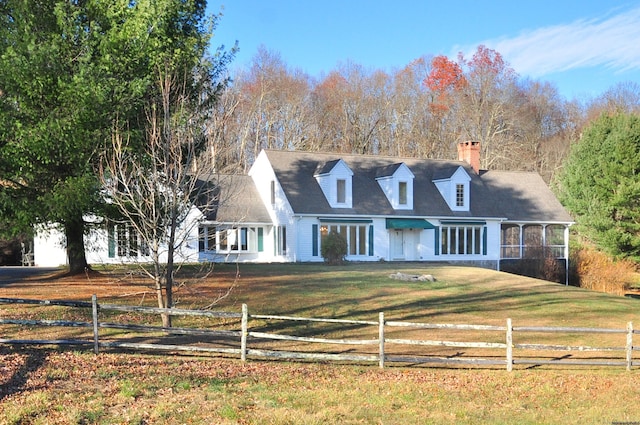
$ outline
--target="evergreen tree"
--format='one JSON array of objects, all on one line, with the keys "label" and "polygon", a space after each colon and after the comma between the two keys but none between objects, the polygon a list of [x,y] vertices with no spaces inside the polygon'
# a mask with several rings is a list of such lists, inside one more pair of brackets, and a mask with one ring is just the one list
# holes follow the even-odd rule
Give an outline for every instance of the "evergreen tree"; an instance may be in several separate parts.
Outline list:
[{"label": "evergreen tree", "polygon": [[640,115],[618,113],[612,115],[604,114],[591,124],[584,132],[580,141],[574,145],[559,178],[559,197],[576,219],[578,232],[591,241],[602,251],[619,258],[628,258],[640,262]]},{"label": "evergreen tree", "polygon": [[[112,134],[126,131],[132,147],[144,141],[145,105],[158,95],[156,81],[158,69],[168,65],[187,74],[196,66],[201,66],[216,19],[205,17],[206,0],[114,0],[110,1],[94,0],[75,1],[61,0],[0,0],[0,219],[11,224],[14,231],[23,231],[34,226],[58,223],[65,234],[70,273],[79,273],[87,268],[83,238],[86,229],[85,216],[106,214],[95,169],[101,153],[110,146]],[[223,54],[207,62],[207,75],[213,77],[225,66],[229,57]],[[213,78],[204,78],[192,84],[213,84]],[[203,72],[193,73],[201,78]]]}]

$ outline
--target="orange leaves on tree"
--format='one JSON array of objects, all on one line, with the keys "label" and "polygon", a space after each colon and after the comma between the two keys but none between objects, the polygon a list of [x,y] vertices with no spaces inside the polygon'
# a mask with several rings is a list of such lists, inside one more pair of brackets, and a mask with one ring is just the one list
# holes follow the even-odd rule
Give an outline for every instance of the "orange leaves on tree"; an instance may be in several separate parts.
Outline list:
[{"label": "orange leaves on tree", "polygon": [[514,70],[508,66],[500,53],[483,45],[479,45],[476,51],[470,60],[465,61],[461,53],[459,56],[460,62],[466,64],[471,74],[482,74],[487,73],[495,75],[501,75],[507,78],[512,78],[516,75]]},{"label": "orange leaves on tree", "polygon": [[464,86],[465,80],[462,69],[458,64],[450,60],[445,56],[436,56],[432,61],[432,69],[429,75],[425,81],[426,86],[432,91],[440,93],[453,89],[458,89]]},{"label": "orange leaves on tree", "polygon": [[433,113],[444,113],[448,111],[450,102],[449,99],[451,92],[459,90],[466,85],[466,80],[463,74],[462,68],[456,63],[441,55],[434,57],[431,63],[432,69],[428,76],[423,83],[435,94],[435,98],[431,106]]}]

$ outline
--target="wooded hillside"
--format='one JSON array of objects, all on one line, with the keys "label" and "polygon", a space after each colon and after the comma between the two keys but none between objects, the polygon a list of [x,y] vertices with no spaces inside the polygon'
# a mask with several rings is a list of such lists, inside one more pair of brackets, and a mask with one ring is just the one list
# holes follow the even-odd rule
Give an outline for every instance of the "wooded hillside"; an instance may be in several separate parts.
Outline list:
[{"label": "wooded hillside", "polygon": [[585,125],[605,111],[640,111],[640,86],[634,82],[614,86],[597,98],[585,99],[564,99],[552,83],[521,78],[496,51],[480,46],[471,58],[460,56],[454,60],[441,56],[424,56],[392,72],[366,68],[354,63],[348,63],[317,79],[287,65],[278,54],[263,48],[258,51],[249,69],[241,69],[231,76],[234,81],[219,102],[209,127],[211,139],[208,159],[220,171],[245,171],[262,148],[338,152],[446,159],[456,158],[456,143],[470,139],[482,143],[482,168],[537,171],[550,183],[568,154],[571,143],[578,140]]}]

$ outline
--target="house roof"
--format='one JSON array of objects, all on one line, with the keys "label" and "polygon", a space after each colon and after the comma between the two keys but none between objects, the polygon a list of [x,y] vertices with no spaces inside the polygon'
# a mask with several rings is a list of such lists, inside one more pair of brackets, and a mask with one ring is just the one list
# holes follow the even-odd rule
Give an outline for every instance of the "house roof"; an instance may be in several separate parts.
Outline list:
[{"label": "house roof", "polygon": [[[285,193],[295,214],[347,215],[460,218],[470,217],[505,218],[511,220],[572,222],[571,218],[537,173],[486,172],[479,177],[465,161],[403,158],[379,156],[267,150],[265,152],[281,186]],[[353,208],[331,208],[314,176],[318,169],[328,163],[333,163],[341,159],[353,170],[352,186]],[[394,210],[376,180],[382,169],[387,173],[401,163],[406,164],[414,175],[414,208],[410,210]],[[470,211],[452,211],[444,200],[433,181],[448,176],[462,166],[470,176]]]},{"label": "house roof", "polygon": [[564,208],[539,174],[530,172],[504,171],[488,171],[482,174],[482,179],[492,195],[492,200],[504,216],[513,221],[573,222],[572,217]]},{"label": "house roof", "polygon": [[214,199],[207,202],[209,207],[205,214],[207,220],[223,223],[271,223],[271,218],[258,193],[252,178],[246,175],[216,175],[207,181],[217,188]]}]

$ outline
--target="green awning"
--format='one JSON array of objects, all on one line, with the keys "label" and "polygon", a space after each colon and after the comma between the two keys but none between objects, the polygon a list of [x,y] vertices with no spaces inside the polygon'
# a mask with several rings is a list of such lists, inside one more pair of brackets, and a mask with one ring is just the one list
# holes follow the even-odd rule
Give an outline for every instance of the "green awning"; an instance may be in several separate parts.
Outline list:
[{"label": "green awning", "polygon": [[409,229],[413,228],[418,229],[436,229],[431,223],[424,219],[402,218],[386,218],[386,229]]}]

